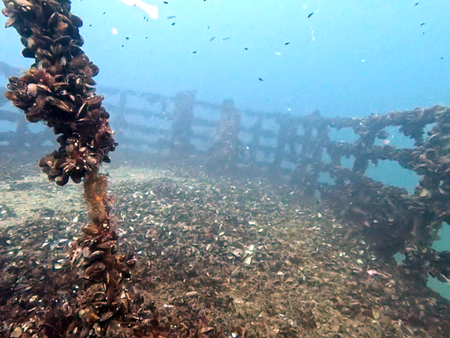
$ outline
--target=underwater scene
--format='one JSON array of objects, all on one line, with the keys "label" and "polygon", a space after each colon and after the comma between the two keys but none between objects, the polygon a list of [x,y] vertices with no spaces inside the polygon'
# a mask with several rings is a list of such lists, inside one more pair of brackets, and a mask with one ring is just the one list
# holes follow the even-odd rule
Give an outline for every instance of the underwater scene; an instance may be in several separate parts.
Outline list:
[{"label": "underwater scene", "polygon": [[0,338],[178,338],[351,338],[450,338],[450,64],[449,1],[304,0],[2,0],[0,22],[0,271]]}]

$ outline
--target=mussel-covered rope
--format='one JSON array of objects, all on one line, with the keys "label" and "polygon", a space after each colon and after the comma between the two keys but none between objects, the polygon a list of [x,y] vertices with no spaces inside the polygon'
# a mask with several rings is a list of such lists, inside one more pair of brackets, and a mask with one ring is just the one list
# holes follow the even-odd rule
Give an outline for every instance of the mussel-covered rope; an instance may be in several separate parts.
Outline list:
[{"label": "mussel-covered rope", "polygon": [[85,198],[89,207],[90,224],[83,229],[84,235],[71,245],[72,253],[69,265],[81,268],[81,286],[74,317],[64,322],[67,327],[57,328],[50,325],[45,326],[47,336],[57,336],[78,337],[114,335],[121,329],[131,329],[129,324],[135,319],[130,313],[130,300],[123,282],[130,277],[130,271],[136,264],[133,254],[117,255],[117,237],[111,217],[111,199],[107,194],[107,176],[98,173],[101,162],[110,162],[108,155],[117,145],[113,137],[113,132],[109,125],[109,115],[102,105],[103,96],[96,95],[94,77],[98,74],[99,68],[89,60],[82,50],[83,40],[79,33],[83,21],[70,12],[70,0],[2,0],[5,6],[2,11],[7,18],[6,27],[14,27],[21,36],[21,41],[24,46],[22,53],[24,57],[33,58],[36,62],[20,77],[10,76],[5,96],[17,107],[25,112],[26,119],[30,122],[43,122],[58,135],[59,148],[41,159],[39,165],[49,179],[59,185],[65,185],[69,179],[78,184],[84,179]]}]

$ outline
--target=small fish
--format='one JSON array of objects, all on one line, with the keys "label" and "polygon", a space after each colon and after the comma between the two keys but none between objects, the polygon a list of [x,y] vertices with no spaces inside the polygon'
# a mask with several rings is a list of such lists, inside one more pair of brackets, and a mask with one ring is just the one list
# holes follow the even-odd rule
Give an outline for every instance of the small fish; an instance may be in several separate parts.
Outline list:
[{"label": "small fish", "polygon": [[223,38],[222,41],[225,41],[230,39],[230,37],[225,37],[227,38]]},{"label": "small fish", "polygon": [[168,1],[163,1],[164,4],[168,4]]},{"label": "small fish", "polygon": [[129,37],[126,37],[126,40],[129,40]]},{"label": "small fish", "polygon": [[290,43],[291,42],[286,42],[285,45],[289,45]]},{"label": "small fish", "polygon": [[176,18],[176,16],[168,16],[167,19],[172,19]]},{"label": "small fish", "polygon": [[107,12],[103,12],[103,15],[107,14],[105,13]]},{"label": "small fish", "polygon": [[195,54],[198,52],[196,51],[194,51],[191,53]]},{"label": "small fish", "polygon": [[314,13],[315,12],[311,12],[307,17],[308,19],[312,17]]},{"label": "small fish", "polygon": [[208,30],[211,28],[209,27],[211,26],[207,25]]},{"label": "small fish", "polygon": [[258,81],[263,81],[265,80],[261,78],[257,78],[260,80]]},{"label": "small fish", "polygon": [[177,23],[174,22],[170,25],[173,26]]},{"label": "small fish", "polygon": [[443,58],[445,57],[440,57],[441,60],[445,59]]},{"label": "small fish", "polygon": [[417,4],[416,2],[414,6],[416,6],[420,3],[418,1]]},{"label": "small fish", "polygon": [[213,41],[216,37],[215,36],[211,38],[210,37],[209,42]]},{"label": "small fish", "polygon": [[427,23],[421,23],[420,26],[423,26]]},{"label": "small fish", "polygon": [[244,50],[248,51],[248,48],[246,47],[244,47]]}]

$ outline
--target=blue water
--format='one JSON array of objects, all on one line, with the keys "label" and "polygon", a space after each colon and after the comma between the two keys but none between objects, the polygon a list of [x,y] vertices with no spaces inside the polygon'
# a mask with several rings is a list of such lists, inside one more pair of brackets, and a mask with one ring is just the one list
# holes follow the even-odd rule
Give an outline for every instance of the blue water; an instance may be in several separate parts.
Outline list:
[{"label": "blue water", "polygon": [[[144,89],[170,95],[182,89],[197,89],[197,99],[219,101],[228,97],[233,98],[239,107],[280,111],[289,108],[300,114],[317,108],[326,116],[363,116],[376,112],[448,103],[449,99],[447,78],[450,70],[450,46],[447,42],[450,31],[447,21],[450,8],[450,2],[442,0],[422,1],[414,7],[415,1],[344,0],[340,1],[238,0],[172,0],[166,5],[160,0],[144,0],[158,6],[160,19],[144,21],[146,13],[137,7],[127,6],[120,0],[103,0],[87,1],[73,0],[73,11],[84,19],[84,26],[81,31],[85,39],[85,49],[90,58],[101,67],[98,83],[133,89]],[[1,47],[0,60],[19,66],[26,66],[28,62],[19,56],[20,43],[15,31],[1,29],[0,34]],[[118,35],[110,34],[113,28],[117,29]],[[313,12],[313,16],[307,20],[308,14]],[[174,15],[174,20],[165,19]],[[258,81],[260,76],[265,82]],[[215,40],[208,42],[215,35]]]},{"label": "blue water", "polygon": [[[72,11],[83,18],[84,25],[81,32],[86,42],[84,47],[87,54],[102,70],[96,79],[99,85],[172,95],[181,90],[196,90],[196,99],[215,102],[231,97],[238,107],[257,110],[289,112],[300,115],[319,109],[324,116],[363,116],[395,110],[450,104],[449,84],[450,62],[449,26],[450,0],[417,1],[343,0],[339,1],[259,0],[168,0],[169,4],[154,0],[144,0],[158,7],[160,19],[143,19],[148,15],[140,8],[126,5],[120,0],[73,0]],[[381,163],[379,167],[367,170],[369,175],[386,183],[406,187],[411,193],[419,177],[389,163]],[[14,29],[0,29],[0,60],[26,69],[32,60],[22,58],[20,41]],[[446,225],[436,248],[447,250],[450,246],[450,231]],[[408,141],[393,131],[390,139],[393,145],[409,147]],[[450,298],[450,289],[433,285]],[[5,19],[0,15],[0,25],[4,25]],[[344,135],[342,141],[352,137]],[[114,28],[119,34],[111,34]]]}]

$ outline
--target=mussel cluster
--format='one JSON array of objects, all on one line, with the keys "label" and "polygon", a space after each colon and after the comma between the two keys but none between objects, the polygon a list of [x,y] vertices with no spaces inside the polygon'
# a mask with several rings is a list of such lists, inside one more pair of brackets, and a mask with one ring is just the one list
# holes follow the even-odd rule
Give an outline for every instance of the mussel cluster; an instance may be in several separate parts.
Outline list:
[{"label": "mussel cluster", "polygon": [[[25,47],[22,52],[24,57],[34,58],[35,62],[22,77],[10,77],[5,97],[25,112],[27,120],[31,122],[42,121],[58,135],[59,149],[41,158],[39,165],[52,181],[64,186],[70,178],[76,183],[84,182],[85,199],[89,207],[90,225],[84,229],[84,235],[72,245],[71,266],[82,267],[81,275],[85,281],[82,295],[76,305],[76,316],[64,321],[68,326],[62,328],[66,337],[106,336],[113,326],[117,332],[117,322],[125,323],[130,313],[128,293],[121,283],[130,277],[130,270],[137,264],[133,254],[117,255],[116,243],[118,238],[111,220],[111,199],[107,193],[107,176],[98,173],[101,162],[109,162],[108,153],[117,147],[109,123],[109,115],[102,106],[103,96],[96,95],[94,78],[100,69],[90,61],[81,48],[83,41],[78,29],[82,24],[82,20],[70,12],[70,0],[3,0],[5,7],[2,13],[8,17],[6,25],[16,28]],[[54,325],[46,325],[46,331],[54,331]]]},{"label": "mussel cluster", "polygon": [[80,18],[70,13],[70,0],[3,0],[5,6],[2,12],[7,18],[6,27],[14,26],[21,36],[21,42],[25,47],[22,52],[24,57],[34,58],[35,62],[22,77],[11,76],[5,96],[17,107],[23,110],[28,121],[33,122],[43,121],[59,136],[57,140],[60,145],[59,149],[47,155],[40,160],[39,165],[48,178],[60,185],[65,185],[70,177],[77,184],[87,174],[98,167],[102,161],[109,162],[108,153],[114,150],[117,145],[113,137],[113,132],[109,125],[109,114],[102,106],[103,96],[96,95],[94,77],[98,74],[99,68],[92,63],[82,50],[83,40],[79,33],[82,22]]},{"label": "mussel cluster", "polygon": [[66,335],[72,337],[103,336],[117,324],[117,319],[121,322],[123,327],[126,328],[125,323],[134,324],[138,318],[131,313],[130,306],[130,299],[127,291],[122,285],[123,281],[131,277],[130,271],[136,266],[136,260],[132,252],[116,256],[117,250],[116,244],[118,237],[114,231],[102,232],[95,227],[88,227],[83,229],[85,233],[78,241],[71,243],[72,254],[70,263],[75,266],[84,266],[85,270],[83,277],[87,283],[84,293],[78,299],[78,317],[67,328]]}]

